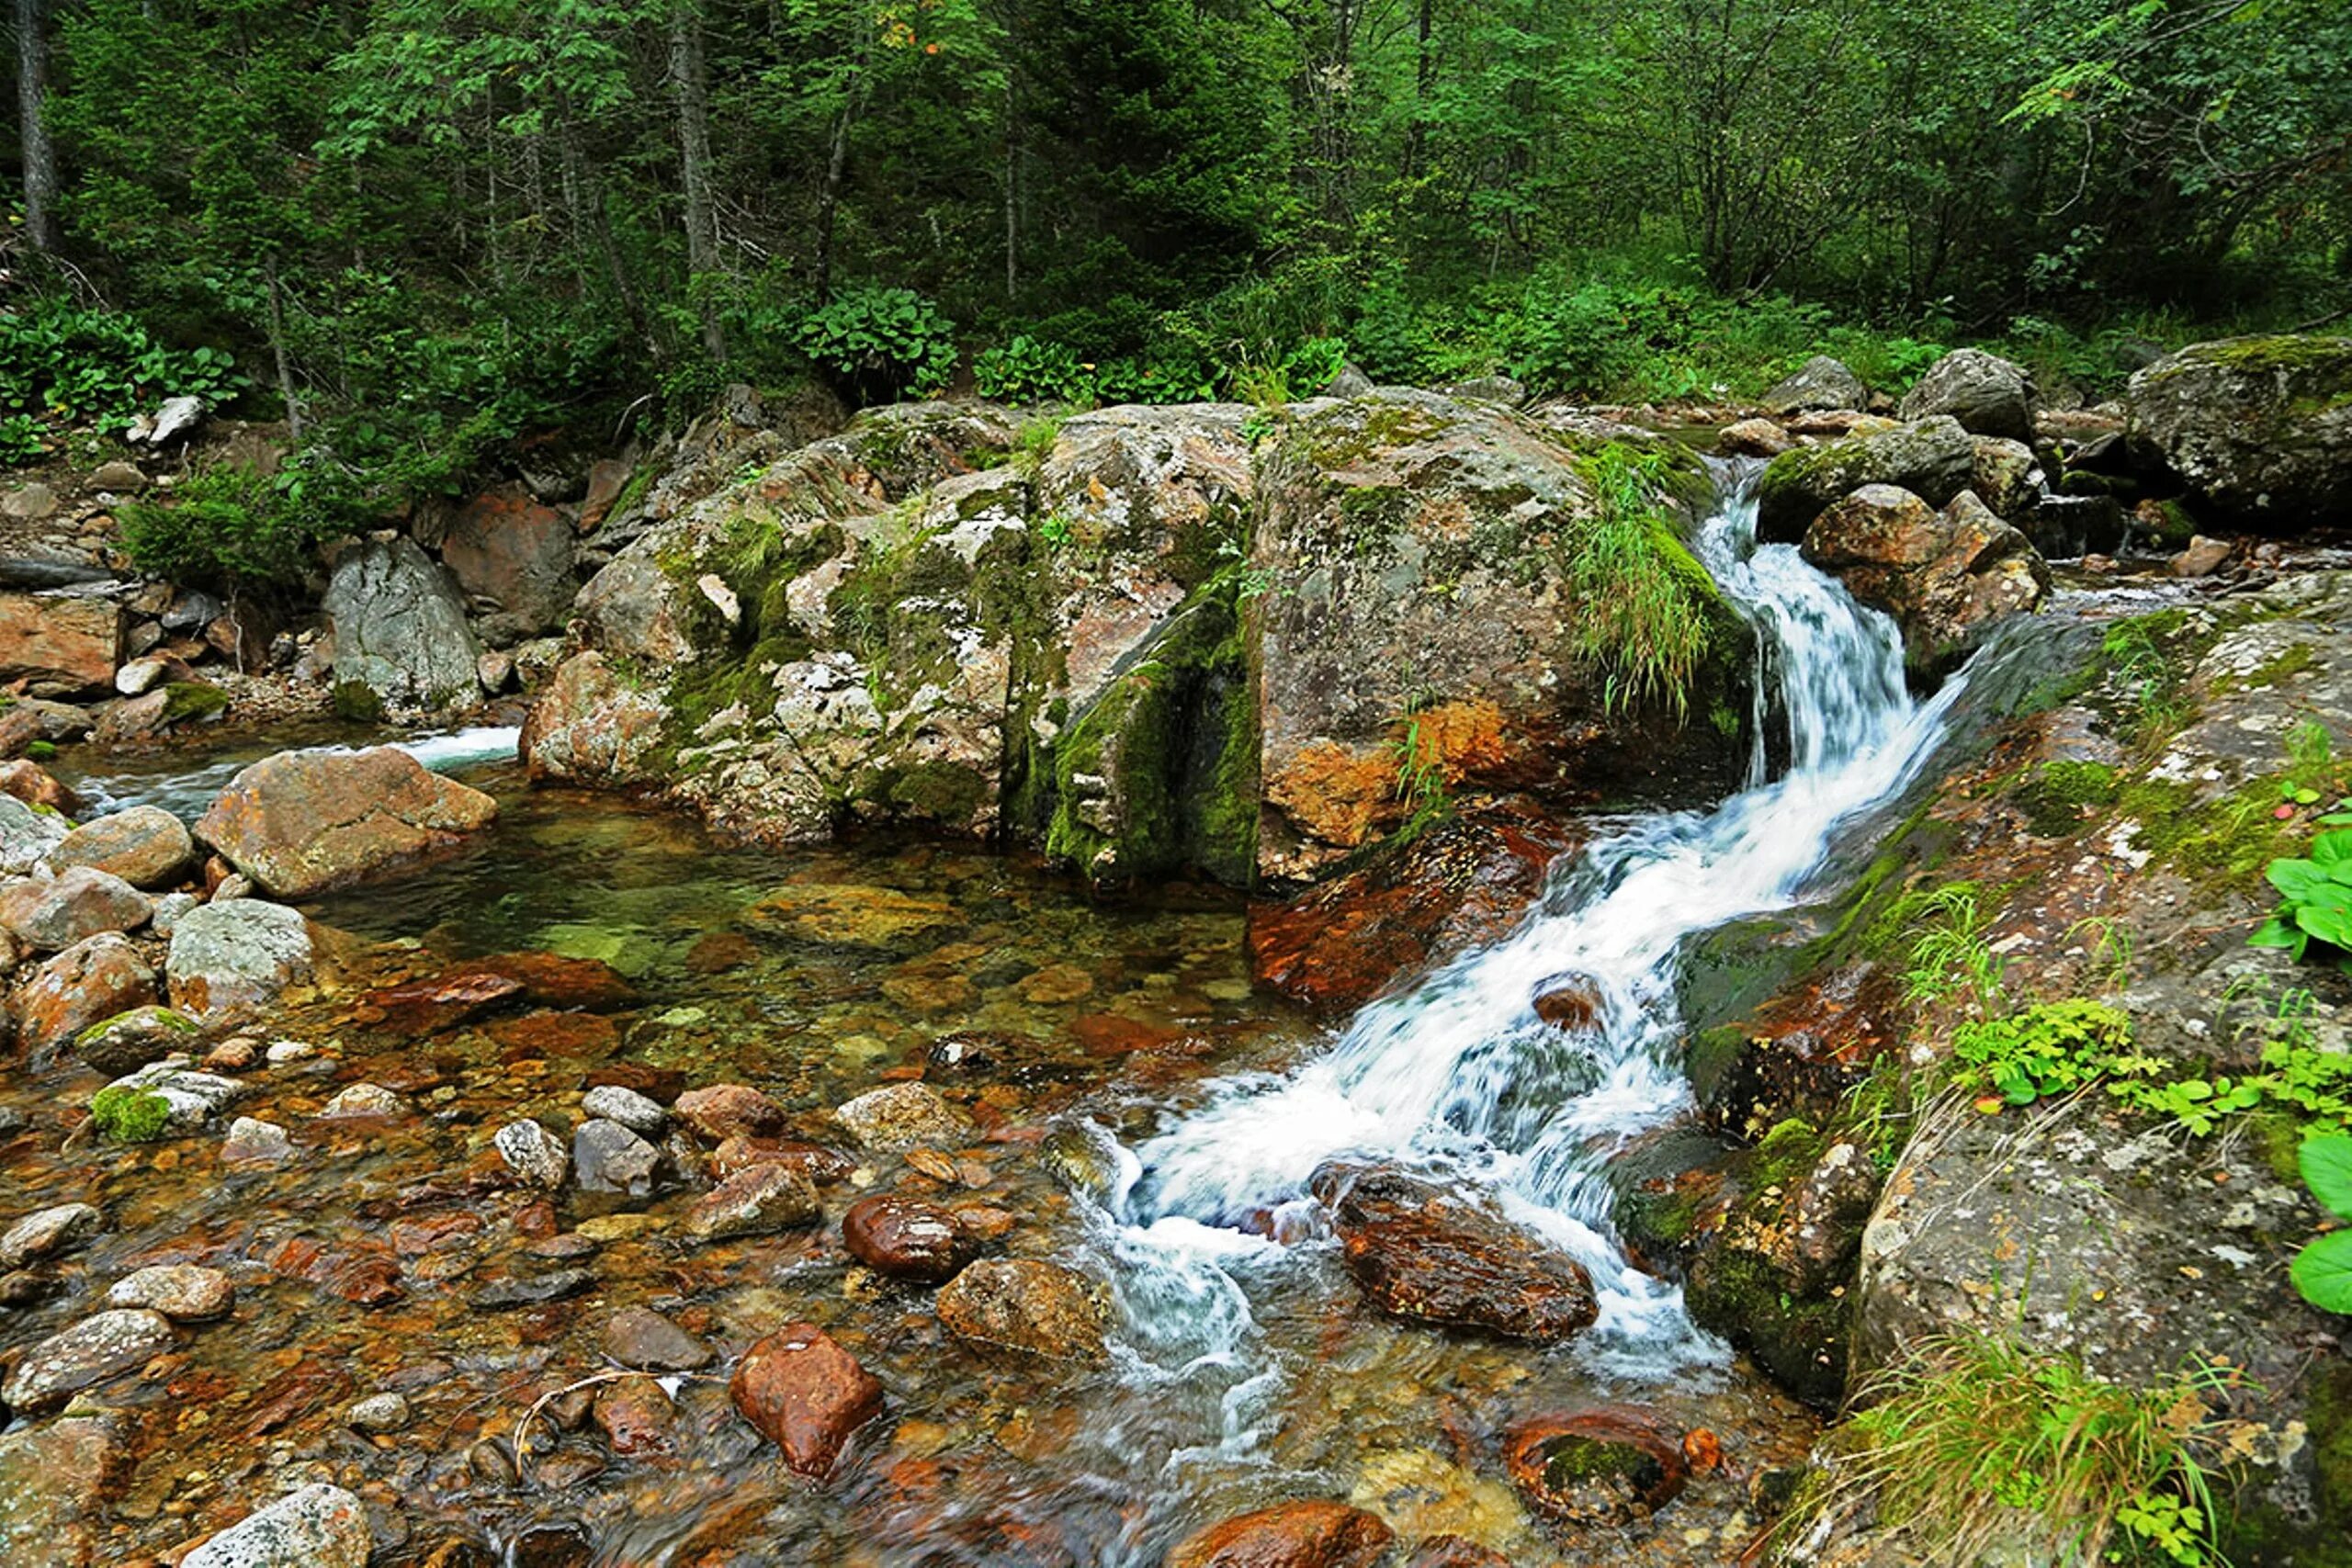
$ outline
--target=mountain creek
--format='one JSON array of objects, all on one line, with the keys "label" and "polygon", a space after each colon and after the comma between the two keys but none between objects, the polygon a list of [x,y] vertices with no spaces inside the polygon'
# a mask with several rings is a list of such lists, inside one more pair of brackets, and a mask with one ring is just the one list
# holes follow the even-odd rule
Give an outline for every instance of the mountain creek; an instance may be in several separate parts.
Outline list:
[{"label": "mountain creek", "polygon": [[[2287,1259],[2327,1222],[2294,1177],[2295,1126],[2259,1111],[2200,1137],[2099,1091],[2013,1104],[1952,1076],[1955,1029],[2079,999],[2113,1010],[2151,1079],[2256,1070],[2267,1049],[2344,1055],[2352,983],[2246,940],[2278,902],[2263,877],[2352,788],[2352,460],[2337,403],[2295,392],[2270,438],[2322,474],[2257,475],[2221,383],[2245,363],[2186,351],[2219,435],[2166,434],[2163,365],[2129,411],[2056,417],[1973,361],[1886,415],[1841,385],[1663,437],[1619,416],[1385,388],[1288,407],[1097,410],[1030,438],[1008,411],[944,402],[876,411],[816,436],[719,422],[656,456],[565,552],[534,653],[489,670],[485,606],[409,535],[355,543],[305,651],[310,717],[168,721],[45,747],[0,798],[17,1044],[0,1089],[0,1555],[12,1563],[746,1568],[756,1563],[1275,1568],[1928,1561],[1913,1522],[1835,1490],[1846,1420],[1913,1350],[1993,1331],[2134,1387],[2201,1365],[2225,1552],[2239,1564],[2352,1561],[2352,1376],[2338,1319],[2296,1298]],[[2022,1506],[1973,1562],[2055,1562]],[[192,648],[153,690],[200,683]]]}]

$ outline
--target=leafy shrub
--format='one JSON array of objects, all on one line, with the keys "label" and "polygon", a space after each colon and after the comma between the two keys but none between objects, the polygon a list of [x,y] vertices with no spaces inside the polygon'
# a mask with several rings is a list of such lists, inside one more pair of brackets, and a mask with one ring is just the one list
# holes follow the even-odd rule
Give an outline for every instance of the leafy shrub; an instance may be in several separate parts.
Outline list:
[{"label": "leafy shrub", "polygon": [[29,414],[17,413],[0,415],[0,467],[19,467],[37,460],[45,453],[44,428],[39,418]]},{"label": "leafy shrub", "polygon": [[2352,974],[2352,813],[2337,811],[2319,819],[2334,829],[2315,836],[2307,858],[2278,858],[2270,862],[2266,875],[2284,899],[2280,908],[2249,939],[2253,945],[2286,949],[2298,963],[2304,960],[2315,942],[2324,955],[2339,967]]},{"label": "leafy shrub", "polygon": [[828,303],[806,313],[795,331],[795,344],[815,365],[836,378],[860,402],[889,401],[910,392],[932,393],[945,389],[958,360],[952,326],[932,300],[908,288],[863,287],[841,291]]},{"label": "leafy shrub", "polygon": [[2037,1005],[2008,1018],[1968,1021],[1956,1029],[1952,1043],[1956,1083],[1964,1088],[1990,1088],[2015,1106],[2071,1093],[2140,1058],[2125,1057],[2132,1037],[2129,1016],[2109,1005],[2079,998]]},{"label": "leafy shrub", "polygon": [[210,582],[243,589],[298,583],[314,563],[319,544],[344,530],[335,507],[320,504],[307,494],[304,469],[295,466],[270,477],[248,468],[227,466],[198,471],[164,500],[128,502],[118,513],[126,549],[141,570],[175,581]]},{"label": "leafy shrub", "polygon": [[213,408],[232,402],[246,386],[227,352],[215,347],[175,348],[157,341],[141,322],[127,315],[43,299],[19,310],[0,315],[0,415],[13,416],[0,437],[0,461],[19,462],[40,455],[36,441],[40,421],[95,424],[119,434],[140,414],[170,396],[195,395]]},{"label": "leafy shrub", "polygon": [[1081,362],[1076,353],[1065,345],[1018,333],[1002,344],[976,355],[973,367],[975,388],[983,398],[1015,403],[1060,402],[1083,405],[1094,401],[1097,392],[1094,365]]},{"label": "leafy shrub", "polygon": [[171,1111],[169,1101],[161,1094],[151,1090],[115,1085],[96,1093],[90,1106],[92,1121],[102,1135],[119,1143],[145,1143],[159,1140],[168,1128]]},{"label": "leafy shrub", "polygon": [[[2290,1276],[2299,1292],[2310,1303],[2334,1314],[2352,1314],[2352,1229],[2341,1229],[2313,1240],[2301,1248],[2290,1266]],[[2307,1139],[2299,1152],[2299,1165],[2307,1187],[2323,1207],[2338,1218],[2352,1222],[2352,1136],[2336,1135]]]}]

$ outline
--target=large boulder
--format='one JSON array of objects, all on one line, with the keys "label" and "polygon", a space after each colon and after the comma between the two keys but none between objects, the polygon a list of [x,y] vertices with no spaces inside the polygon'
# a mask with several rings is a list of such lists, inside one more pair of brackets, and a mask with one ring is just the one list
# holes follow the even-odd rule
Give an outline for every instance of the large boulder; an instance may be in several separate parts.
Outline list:
[{"label": "large boulder", "polygon": [[[1747,753],[1739,743],[1749,637],[1683,539],[1707,488],[1695,458],[1639,432],[1588,421],[1548,425],[1498,408],[1395,389],[1355,400],[1303,405],[1259,465],[1261,515],[1250,563],[1258,589],[1247,605],[1260,675],[1258,873],[1268,879],[1317,876],[1401,825],[1436,793],[1510,787],[1561,800],[1709,799],[1735,783]],[[1674,628],[1690,634],[1680,666],[1651,685],[1640,674],[1660,646],[1618,616],[1626,571],[1639,567],[1674,604]],[[1604,477],[1638,475],[1639,500],[1603,496]],[[1588,552],[1624,551],[1603,570]]]},{"label": "large boulder", "polygon": [[0,592],[0,682],[26,682],[25,689],[45,696],[72,696],[110,689],[120,650],[123,615],[121,605],[111,596],[61,589],[39,592]]},{"label": "large boulder", "polygon": [[483,493],[458,511],[440,547],[442,558],[462,589],[490,610],[502,644],[560,626],[574,598],[574,544],[572,525],[554,509],[537,502],[521,484],[514,483]]},{"label": "large boulder", "polygon": [[140,806],[95,819],[70,832],[48,857],[54,868],[88,867],[112,874],[136,887],[153,889],[175,884],[194,861],[195,847],[187,828],[170,812],[155,806]]},{"label": "large boulder", "polygon": [[1840,361],[1826,355],[1815,355],[1764,394],[1758,404],[1767,412],[1777,416],[1831,410],[1861,410],[1868,407],[1869,392],[1860,378]]},{"label": "large boulder", "polygon": [[57,1046],[115,1015],[156,1001],[156,976],[126,937],[108,931],[78,942],[55,955],[18,982],[11,999],[20,1043],[39,1059]]},{"label": "large boulder", "polygon": [[480,696],[478,661],[481,651],[466,616],[463,602],[448,575],[408,538],[369,541],[343,558],[334,569],[322,606],[333,624],[335,679],[339,689],[356,686],[384,705],[431,709],[470,704]]},{"label": "large boulder", "polygon": [[1968,431],[1950,416],[1939,416],[1889,429],[1789,451],[1772,459],[1758,482],[1758,536],[1769,541],[1796,543],[1817,514],[1857,489],[1872,484],[1899,486],[1939,506],[1973,483],[1977,455]]},{"label": "large boulder", "polygon": [[2254,528],[2278,531],[2352,519],[2352,337],[2245,337],[2193,345],[2150,365],[2132,377],[2127,395],[2130,445],[2139,460],[2174,475],[2204,508],[2223,520]]},{"label": "large boulder", "polygon": [[533,782],[576,783],[627,787],[648,784],[661,776],[654,763],[662,746],[669,714],[655,689],[593,649],[566,660],[529,711],[522,728],[518,750]]},{"label": "large boulder", "polygon": [[27,879],[0,889],[0,924],[35,953],[55,953],[104,931],[126,931],[146,924],[153,911],[153,902],[119,876],[85,866],[73,866],[51,879]]},{"label": "large boulder", "polygon": [[496,818],[496,802],[488,795],[431,773],[406,751],[387,746],[361,752],[295,751],[279,753],[243,770],[213,802],[197,826],[197,837],[216,849],[258,886],[281,898],[303,898],[368,879],[426,856],[457,847]]},{"label": "large boulder", "polygon": [[289,988],[311,981],[316,970],[316,953],[309,923],[298,911],[282,905],[249,898],[216,902],[186,913],[174,928],[166,967],[172,1007],[209,1025],[224,1026],[255,1021],[266,1015]]},{"label": "large boulder", "polygon": [[2030,372],[2015,363],[1977,349],[1959,349],[1937,361],[1902,400],[1897,414],[1906,422],[1950,415],[1973,434],[1999,437],[2030,444],[2034,438],[2035,391]]},{"label": "large boulder", "polygon": [[1346,1267],[1369,1299],[1394,1315],[1446,1325],[1478,1328],[1519,1339],[1554,1343],[1580,1334],[1597,1320],[1598,1305],[1589,1274],[1577,1259],[1511,1222],[1481,1195],[1452,1191],[1399,1168],[1326,1168],[1315,1177],[1314,1188],[1330,1202]]},{"label": "large boulder", "polygon": [[1907,663],[1922,674],[1939,673],[1973,649],[2001,619],[2039,607],[2052,582],[2047,565],[2024,535],[1995,515],[1970,491],[1962,491],[1939,513],[1909,491],[1889,485],[1867,485],[1820,514],[1804,534],[1802,553],[1816,568],[1839,577],[1858,600],[1893,615],[1904,633]]}]

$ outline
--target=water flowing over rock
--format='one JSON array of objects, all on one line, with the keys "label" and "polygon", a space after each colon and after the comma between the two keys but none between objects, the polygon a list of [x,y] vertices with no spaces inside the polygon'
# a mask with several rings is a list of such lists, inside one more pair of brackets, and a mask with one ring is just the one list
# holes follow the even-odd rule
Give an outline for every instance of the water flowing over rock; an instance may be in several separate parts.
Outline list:
[{"label": "water flowing over rock", "polygon": [[829,1473],[856,1430],[882,1412],[884,1387],[841,1345],[814,1325],[798,1322],[762,1339],[748,1351],[730,1382],[730,1394],[738,1412],[782,1451],[786,1464],[796,1471],[820,1479]]},{"label": "water flowing over rock", "polygon": [[2131,446],[2143,460],[2177,477],[2199,504],[2240,525],[2278,533],[2352,518],[2352,337],[2245,337],[2191,345],[2135,373],[2127,392]]},{"label": "water flowing over rock", "polygon": [[59,1418],[41,1426],[27,1426],[0,1438],[0,1561],[42,1568],[100,1568],[97,1542],[105,1524],[104,1503],[130,1466],[125,1417],[108,1412]]},{"label": "water flowing over rock", "polygon": [[1903,398],[1897,412],[1904,421],[1918,421],[1940,415],[1955,418],[1970,434],[2030,443],[2035,437],[2034,420],[2036,395],[2030,375],[2021,366],[1978,349],[1958,349],[1936,362]]},{"label": "water flowing over rock", "polygon": [[1308,1500],[1283,1504],[1236,1517],[1204,1529],[1179,1543],[1168,1555],[1165,1568],[1369,1568],[1383,1560],[1395,1534],[1377,1516],[1337,1502]]},{"label": "water flowing over rock", "polygon": [[280,753],[241,771],[200,819],[196,831],[260,887],[277,897],[300,899],[366,880],[427,855],[455,848],[495,819],[497,806],[492,796],[429,772],[403,749],[381,747],[362,752],[292,751]]},{"label": "water flowing over rock", "polygon": [[1611,1409],[1533,1417],[1515,1424],[1504,1439],[1505,1464],[1519,1490],[1539,1511],[1575,1526],[1621,1526],[1644,1520],[1679,1495],[1686,1484],[1689,1469],[1679,1438],[1634,1411]]},{"label": "water flowing over rock", "polygon": [[291,988],[309,983],[317,971],[317,954],[309,922],[295,909],[256,898],[220,900],[186,913],[174,927],[166,966],[173,1007],[209,1025],[228,1025],[257,1020],[270,1012]]},{"label": "water flowing over rock", "polygon": [[1317,1188],[1329,1192],[1346,1267],[1370,1300],[1395,1315],[1446,1325],[1486,1329],[1512,1337],[1544,1342],[1567,1339],[1591,1326],[1599,1313],[1589,1272],[1577,1259],[1509,1221],[1493,1206],[1396,1170],[1333,1171],[1318,1174]]},{"label": "water flowing over rock", "polygon": [[1939,513],[1914,494],[1888,484],[1860,488],[1819,514],[1805,533],[1802,549],[1807,562],[1841,579],[1860,601],[1892,614],[1904,631],[1909,661],[1917,671],[1940,672],[1975,647],[2000,619],[2038,607],[2051,586],[2048,567],[2023,534],[1995,515],[1970,491],[1962,491]]},{"label": "water flowing over rock", "polygon": [[950,1279],[968,1262],[974,1249],[950,1212],[930,1203],[893,1195],[875,1195],[853,1203],[842,1218],[842,1239],[851,1255],[877,1272],[893,1277],[936,1282]]},{"label": "water flowing over rock", "polygon": [[480,652],[459,596],[447,575],[410,539],[372,540],[348,555],[335,567],[323,606],[333,624],[335,681],[363,688],[383,705],[433,709],[473,702],[480,694],[477,668]]}]

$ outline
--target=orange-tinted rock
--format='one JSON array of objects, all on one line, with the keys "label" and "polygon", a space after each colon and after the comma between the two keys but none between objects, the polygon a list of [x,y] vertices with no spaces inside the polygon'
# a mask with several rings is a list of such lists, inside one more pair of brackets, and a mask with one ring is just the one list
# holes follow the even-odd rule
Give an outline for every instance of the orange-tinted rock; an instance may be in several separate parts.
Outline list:
[{"label": "orange-tinted rock", "polygon": [[1538,1019],[1566,1031],[1579,1030],[1590,1026],[1598,1012],[1602,998],[1591,982],[1577,978],[1552,982],[1534,998],[1533,1010]]},{"label": "orange-tinted rock", "polygon": [[856,1430],[882,1411],[884,1386],[817,1325],[795,1323],[758,1342],[748,1351],[730,1382],[730,1395],[738,1412],[782,1450],[786,1463],[799,1472],[820,1478],[827,1475]]},{"label": "orange-tinted rock", "polygon": [[813,1183],[829,1184],[845,1179],[855,1167],[855,1160],[841,1151],[811,1143],[759,1136],[732,1135],[721,1141],[709,1157],[713,1173],[722,1179],[761,1164],[785,1165],[798,1170]]},{"label": "orange-tinted rock", "polygon": [[1256,977],[1283,994],[1321,1007],[1353,1009],[1377,995],[1399,976],[1505,933],[1522,917],[1552,861],[1577,841],[1567,829],[1545,820],[1524,802],[1450,818],[1414,841],[1355,872],[1309,890],[1286,904],[1255,906],[1250,913],[1249,943]]},{"label": "orange-tinted rock", "polygon": [[699,975],[713,975],[751,964],[758,955],[758,949],[748,937],[734,931],[715,931],[705,934],[688,951],[684,962],[690,972]]},{"label": "orange-tinted rock", "polygon": [[485,794],[428,772],[409,752],[385,747],[354,754],[320,751],[283,752],[254,764],[238,773],[198,823],[197,836],[217,849],[259,886],[279,897],[299,899],[368,879],[432,854],[455,848],[496,818],[496,802]]},{"label": "orange-tinted rock", "polygon": [[1382,1558],[1393,1540],[1393,1531],[1376,1516],[1335,1501],[1303,1500],[1237,1516],[1200,1530],[1181,1542],[1168,1556],[1165,1568],[1369,1568]]},{"label": "orange-tinted rock", "polygon": [[788,1119],[783,1108],[764,1094],[744,1084],[719,1084],[680,1094],[673,1108],[673,1116],[705,1141],[715,1144],[735,1137],[771,1136],[783,1131]]},{"label": "orange-tinted rock", "polygon": [[370,993],[366,1001],[383,1011],[387,1026],[408,1034],[429,1034],[450,1028],[524,992],[522,982],[504,975],[457,973],[412,982]]},{"label": "orange-tinted rock", "polygon": [[123,611],[114,600],[92,594],[0,592],[0,682],[26,681],[35,692],[56,695],[110,689],[119,649]]},{"label": "orange-tinted rock", "polygon": [[[0,790],[28,804],[46,807],[67,818],[77,818],[83,807],[78,796],[37,763],[18,757],[0,765]],[[37,739],[41,735],[36,720],[30,738]]]},{"label": "orange-tinted rock", "polygon": [[1605,1407],[1570,1414],[1539,1416],[1516,1424],[1506,1434],[1503,1452],[1507,1470],[1522,1496],[1538,1511],[1566,1523],[1583,1526],[1625,1524],[1647,1517],[1680,1495],[1690,1472],[1680,1439],[1645,1413],[1621,1407]]},{"label": "orange-tinted rock", "polygon": [[594,1013],[541,1010],[509,1018],[494,1020],[484,1026],[484,1032],[505,1050],[509,1059],[537,1058],[594,1058],[616,1050],[621,1041],[618,1028],[611,1019]]},{"label": "orange-tinted rock", "polygon": [[1514,1568],[1510,1560],[1499,1553],[1456,1536],[1442,1536],[1426,1539],[1419,1543],[1405,1568]]},{"label": "orange-tinted rock", "polygon": [[1380,1167],[1357,1171],[1328,1167],[1315,1177],[1315,1190],[1331,1204],[1347,1269],[1369,1299],[1393,1314],[1426,1322],[1486,1329],[1509,1337],[1544,1342],[1566,1339],[1590,1326],[1597,1317],[1597,1303],[1589,1273],[1573,1257],[1513,1224],[1487,1201],[1452,1191],[1403,1171]]},{"label": "orange-tinted rock", "polygon": [[514,952],[469,962],[450,970],[448,977],[495,976],[514,980],[527,1001],[541,1007],[604,1012],[631,1008],[639,999],[635,987],[619,972],[602,961],[539,952]]},{"label": "orange-tinted rock", "polygon": [[669,715],[657,695],[607,665],[602,653],[590,650],[564,661],[526,715],[520,734],[519,753],[533,782],[558,781],[611,786],[642,784],[652,778],[651,757],[662,743]]},{"label": "orange-tinted rock", "polygon": [[39,1054],[74,1037],[84,1030],[118,1014],[159,1000],[156,976],[124,936],[111,931],[89,937],[51,958],[17,987],[12,1000],[20,1043]]},{"label": "orange-tinted rock", "polygon": [[442,559],[469,595],[492,604],[510,619],[513,630],[527,634],[559,625],[569,607],[576,586],[572,579],[574,550],[572,527],[552,509],[536,502],[521,484],[510,484],[481,494],[458,510],[441,547]]},{"label": "orange-tinted rock", "polygon": [[673,1403],[657,1381],[650,1377],[627,1377],[605,1384],[598,1390],[593,1407],[593,1416],[615,1453],[625,1456],[665,1452],[670,1448],[667,1434],[673,1417]]},{"label": "orange-tinted rock", "polygon": [[969,1258],[973,1249],[950,1212],[936,1205],[888,1194],[866,1197],[851,1205],[842,1219],[843,1242],[851,1255],[877,1272],[893,1277],[935,1282],[951,1279]]},{"label": "orange-tinted rock", "polygon": [[1109,1307],[1101,1286],[1087,1275],[1037,1259],[998,1259],[974,1263],[958,1273],[939,1293],[935,1305],[941,1323],[960,1337],[980,1346],[1012,1349],[1053,1359],[1099,1361],[1105,1358]]}]

